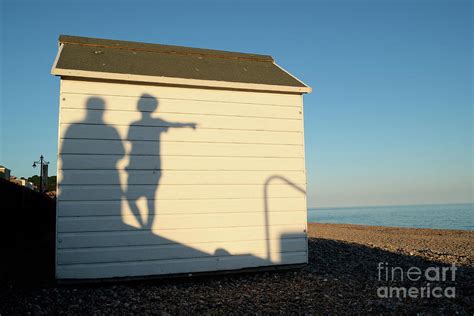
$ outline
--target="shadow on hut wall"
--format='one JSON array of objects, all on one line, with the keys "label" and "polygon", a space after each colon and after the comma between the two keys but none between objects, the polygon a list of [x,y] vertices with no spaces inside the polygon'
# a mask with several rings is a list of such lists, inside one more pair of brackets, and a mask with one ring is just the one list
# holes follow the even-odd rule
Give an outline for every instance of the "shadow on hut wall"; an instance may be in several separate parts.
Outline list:
[{"label": "shadow on hut wall", "polygon": [[[141,117],[129,124],[126,137],[122,128],[123,139],[115,126],[108,124],[104,118],[106,113],[106,102],[103,98],[91,97],[86,101],[84,118],[69,125],[62,137],[61,154],[63,176],[60,180],[59,200],[61,213],[59,215],[59,234],[73,232],[77,236],[59,238],[58,266],[89,263],[139,261],[199,257],[216,258],[216,269],[226,269],[226,257],[235,256],[244,258],[259,266],[272,265],[269,230],[268,187],[272,180],[279,179],[303,193],[302,189],[284,177],[277,175],[269,177],[263,185],[266,247],[267,258],[261,258],[249,253],[235,255],[223,248],[218,248],[212,253],[208,253],[158,235],[152,231],[155,226],[160,227],[160,222],[156,223],[157,213],[155,202],[162,174],[161,140],[162,134],[172,128],[197,128],[195,123],[168,122],[158,117],[151,116],[158,110],[158,99],[151,95],[143,94],[133,106]],[[86,201],[91,201],[97,206],[104,202],[99,215],[88,210],[84,213],[67,211]],[[281,236],[280,253],[290,252],[284,241],[301,236],[301,232],[293,232],[289,231]],[[75,254],[74,247],[85,247],[84,241],[87,247],[114,247],[102,252],[81,249]],[[94,233],[94,238],[77,237],[80,232]],[[119,238],[109,238],[118,232],[129,232]],[[84,216],[84,219],[78,220],[70,216]]]},{"label": "shadow on hut wall", "polygon": [[[153,117],[150,115],[158,109],[158,100],[154,97],[145,93],[138,101],[137,109],[141,114],[140,120],[133,122],[130,126],[128,131],[127,140],[131,145],[131,151],[129,155],[129,162],[126,168],[128,175],[127,188],[124,195],[126,199],[134,217],[138,220],[140,227],[147,229],[152,229],[156,213],[155,206],[155,199],[162,173],[161,150],[161,134],[168,131],[171,128],[181,128],[188,127],[196,129],[196,123],[185,123],[167,122],[160,118]],[[133,186],[141,183],[142,174],[135,171],[143,169],[143,163],[141,157],[143,146],[143,126],[156,127],[155,131],[150,134],[151,138],[146,141],[152,141],[145,154],[155,157],[155,163],[153,173],[148,175],[146,183],[151,189],[143,190],[137,189]],[[137,205],[137,201],[143,196],[147,202],[148,214],[147,219],[143,218]]]},{"label": "shadow on hut wall", "polygon": [[[272,175],[266,179],[263,188],[264,209],[265,223],[265,234],[266,246],[267,260],[271,262],[271,253],[270,232],[271,226],[269,222],[270,220],[269,197],[269,186],[273,180],[278,180],[282,181],[297,191],[304,195],[307,194],[305,190],[285,177],[280,175]],[[286,240],[294,238],[300,238],[302,237],[301,233],[304,233],[306,239],[306,231],[302,232],[292,232],[284,234],[280,236],[280,250],[282,257],[287,253],[292,251],[293,248],[288,249],[285,244]]]},{"label": "shadow on hut wall", "polygon": [[[97,232],[96,239],[85,241],[88,247],[112,247],[125,245],[136,246],[146,246],[172,244],[177,243],[154,234],[152,230],[156,218],[155,197],[162,177],[161,156],[161,134],[171,128],[186,127],[197,128],[195,123],[172,123],[150,115],[158,109],[158,100],[151,95],[143,94],[135,106],[140,114],[140,119],[130,124],[125,139],[121,138],[118,130],[104,120],[106,112],[106,103],[103,98],[92,97],[87,100],[84,120],[70,124],[63,136],[61,147],[61,155],[63,175],[60,181],[59,202],[61,206],[59,233],[74,232]],[[126,260],[138,260],[165,259],[164,255],[150,248],[140,251],[128,252],[123,248],[105,252],[75,255],[73,251],[62,251],[61,241],[59,245],[58,264],[92,263],[97,262],[118,262]],[[84,201],[92,201],[96,208],[101,201],[105,202],[102,209],[98,209],[99,214],[74,212],[74,204],[89,203]],[[109,238],[100,238],[118,231],[131,232],[114,241]],[[69,240],[67,248],[73,249],[85,240]],[[75,221],[70,214],[77,216],[95,216],[84,221]],[[188,255],[202,256],[197,250],[189,249]],[[121,161],[127,161],[125,168],[117,168]],[[138,223],[131,226],[126,222]],[[143,197],[147,203],[140,203]],[[95,159],[89,163],[86,159]],[[68,238],[60,238],[62,242]],[[131,148],[127,153],[126,147]]]}]

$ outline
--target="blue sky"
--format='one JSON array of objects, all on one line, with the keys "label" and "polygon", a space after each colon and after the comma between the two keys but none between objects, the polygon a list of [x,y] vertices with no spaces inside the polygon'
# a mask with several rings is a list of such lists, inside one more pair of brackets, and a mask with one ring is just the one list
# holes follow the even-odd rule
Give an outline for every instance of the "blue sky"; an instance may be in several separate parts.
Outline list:
[{"label": "blue sky", "polygon": [[56,169],[57,126],[59,79],[50,75],[50,69],[57,51],[57,37],[63,34],[149,42],[267,54],[314,89],[312,94],[305,96],[305,121],[306,163],[308,175],[308,203],[309,207],[433,203],[473,202],[473,117],[472,2],[456,0],[344,1],[207,1],[193,2],[149,1],[2,1],[1,5],[1,94],[0,163],[11,168],[16,176],[29,176],[38,171],[31,168],[32,161],[44,154],[51,162],[51,171]]}]

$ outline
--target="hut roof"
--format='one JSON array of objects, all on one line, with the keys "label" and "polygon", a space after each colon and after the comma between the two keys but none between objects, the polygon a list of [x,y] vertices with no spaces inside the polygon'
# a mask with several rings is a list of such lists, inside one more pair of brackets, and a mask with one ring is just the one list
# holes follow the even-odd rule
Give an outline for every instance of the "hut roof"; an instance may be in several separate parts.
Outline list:
[{"label": "hut roof", "polygon": [[312,90],[302,82],[277,65],[272,56],[176,46],[91,38],[60,35],[59,40],[60,49],[51,73],[60,76],[78,77],[145,82],[240,89],[277,91],[301,93],[307,93]]}]

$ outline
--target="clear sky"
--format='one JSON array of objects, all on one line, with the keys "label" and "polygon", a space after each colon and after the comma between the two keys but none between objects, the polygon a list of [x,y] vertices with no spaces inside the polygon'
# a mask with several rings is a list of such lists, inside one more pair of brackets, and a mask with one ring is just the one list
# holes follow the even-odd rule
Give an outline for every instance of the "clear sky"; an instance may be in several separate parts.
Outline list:
[{"label": "clear sky", "polygon": [[1,91],[0,163],[10,168],[16,176],[29,176],[38,171],[30,166],[42,153],[50,161],[53,174],[56,166],[59,79],[49,74],[56,53],[58,35],[63,34],[147,42],[267,54],[273,55],[277,62],[313,88],[313,93],[305,96],[305,123],[306,163],[308,175],[308,203],[310,207],[395,204],[473,202],[473,75],[472,1],[451,0],[295,1],[148,1],[1,1]]}]

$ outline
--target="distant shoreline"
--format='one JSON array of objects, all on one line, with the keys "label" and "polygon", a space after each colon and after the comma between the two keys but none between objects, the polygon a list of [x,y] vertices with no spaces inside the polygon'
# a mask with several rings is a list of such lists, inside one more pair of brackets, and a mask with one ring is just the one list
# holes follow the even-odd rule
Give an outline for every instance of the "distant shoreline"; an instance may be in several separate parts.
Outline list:
[{"label": "distant shoreline", "polygon": [[474,202],[458,202],[454,203],[431,203],[409,204],[397,204],[383,205],[385,204],[377,205],[371,205],[349,206],[344,206],[312,207],[308,207],[307,209],[308,211],[319,210],[346,209],[369,208],[377,208],[381,207],[386,208],[395,207],[393,208],[399,207],[422,206],[429,206],[458,205],[474,205]]},{"label": "distant shoreline", "polygon": [[394,227],[417,228],[458,230],[470,231],[474,231],[474,219],[471,217],[474,212],[474,203],[458,203],[454,204],[440,204],[406,205],[376,206],[362,207],[328,208],[308,209],[308,222],[317,223],[351,224],[384,227]]}]

